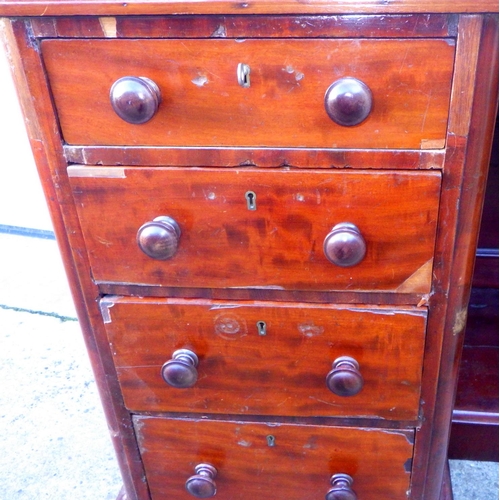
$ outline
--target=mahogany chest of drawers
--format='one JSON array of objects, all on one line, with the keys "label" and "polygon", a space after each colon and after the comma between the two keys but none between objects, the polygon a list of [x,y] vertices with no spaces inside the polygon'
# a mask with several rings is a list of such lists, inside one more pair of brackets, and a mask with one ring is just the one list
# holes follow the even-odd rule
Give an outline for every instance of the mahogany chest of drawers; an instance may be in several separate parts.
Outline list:
[{"label": "mahogany chest of drawers", "polygon": [[498,21],[493,2],[285,2],[195,2],[13,1],[1,3],[2,25],[38,166],[123,475],[124,488],[119,497],[131,500],[207,498],[235,499],[437,500],[451,497],[446,474],[447,443],[494,120],[498,70]]}]

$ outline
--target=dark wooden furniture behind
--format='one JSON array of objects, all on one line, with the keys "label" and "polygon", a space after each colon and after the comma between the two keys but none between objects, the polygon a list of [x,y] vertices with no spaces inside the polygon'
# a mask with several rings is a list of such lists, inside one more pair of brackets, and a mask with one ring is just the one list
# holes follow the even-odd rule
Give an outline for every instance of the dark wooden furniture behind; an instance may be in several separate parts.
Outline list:
[{"label": "dark wooden furniture behind", "polygon": [[497,121],[489,169],[484,208],[480,230],[471,297],[461,362],[457,395],[455,405],[449,451],[450,458],[472,460],[498,461],[499,455],[499,376],[498,329],[499,323],[498,268],[499,218],[498,191],[499,181],[498,116]]},{"label": "dark wooden furniture behind", "polygon": [[[210,498],[226,499],[433,500],[452,498],[446,458],[497,104],[498,68],[498,6],[491,0],[403,0],[387,2],[256,0],[249,2],[216,1],[6,0],[0,4],[2,27],[34,151],[125,483],[119,498],[128,500]],[[460,392],[455,420],[473,416]]]}]

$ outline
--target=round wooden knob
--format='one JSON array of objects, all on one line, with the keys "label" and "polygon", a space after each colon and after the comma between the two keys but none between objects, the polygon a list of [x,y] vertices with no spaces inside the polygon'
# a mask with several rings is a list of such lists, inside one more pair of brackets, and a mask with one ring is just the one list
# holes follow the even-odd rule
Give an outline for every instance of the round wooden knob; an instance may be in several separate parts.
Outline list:
[{"label": "round wooden knob", "polygon": [[157,111],[161,101],[161,93],[159,87],[151,80],[145,77],[126,76],[116,81],[112,86],[110,90],[110,99],[113,109],[120,118],[129,123],[134,124],[141,124],[147,122],[154,116]]},{"label": "round wooden knob", "polygon": [[217,469],[209,464],[198,464],[195,468],[195,474],[188,479],[185,484],[186,490],[193,496],[197,498],[209,498],[215,496],[217,491],[214,479],[217,474]]},{"label": "round wooden knob", "polygon": [[175,388],[188,388],[194,386],[198,378],[198,373],[196,368],[198,365],[198,358],[196,354],[190,350],[186,349],[181,349],[174,352],[171,360],[167,361],[161,368],[161,376],[166,383]]},{"label": "round wooden knob", "polygon": [[330,480],[332,487],[327,493],[325,499],[328,500],[357,500],[357,496],[351,487],[353,482],[352,477],[347,474],[341,473],[332,475]]},{"label": "round wooden knob", "polygon": [[354,126],[364,121],[370,113],[372,108],[372,94],[368,86],[360,80],[351,77],[347,77],[334,82],[326,91],[324,103],[327,114],[336,123],[343,126]]},{"label": "round wooden knob", "polygon": [[329,390],[335,394],[342,396],[353,396],[357,394],[362,390],[364,383],[363,378],[359,370],[359,364],[355,359],[347,356],[343,356],[336,359],[333,363],[332,369],[328,374],[326,378],[326,383]]},{"label": "round wooden knob", "polygon": [[165,260],[169,259],[176,253],[181,233],[180,227],[175,220],[167,216],[161,216],[142,225],[139,229],[137,235],[137,243],[139,247],[145,254],[154,259],[159,260]]},{"label": "round wooden knob", "polygon": [[366,253],[366,243],[359,229],[354,224],[348,223],[340,223],[333,227],[331,231],[326,237],[324,241],[324,252],[329,261],[338,266],[343,267],[351,267],[356,265],[362,261]]}]

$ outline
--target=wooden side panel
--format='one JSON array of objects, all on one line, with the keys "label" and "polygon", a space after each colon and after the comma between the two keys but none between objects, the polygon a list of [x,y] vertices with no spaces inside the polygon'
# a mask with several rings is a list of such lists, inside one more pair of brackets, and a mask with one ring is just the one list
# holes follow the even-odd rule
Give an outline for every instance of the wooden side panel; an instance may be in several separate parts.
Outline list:
[{"label": "wooden side panel", "polygon": [[[405,293],[429,293],[432,276],[432,262],[441,176],[439,172],[370,172],[233,169],[229,170],[160,168],[108,168],[69,166],[71,183],[92,266],[93,277],[98,282],[133,283],[183,287],[296,289],[301,290],[377,290],[396,291],[403,285]],[[142,253],[135,242],[137,230],[147,221],[162,215],[173,217],[181,227],[181,235],[177,253],[167,261],[154,260]],[[342,222],[350,222],[358,227],[367,244],[365,260],[353,267],[338,267],[329,262],[323,253],[323,242],[333,227]],[[249,210],[245,193],[250,190],[255,193],[256,210]]]},{"label": "wooden side panel", "polygon": [[[354,479],[352,487],[358,498],[365,500],[406,500],[410,474],[408,469],[412,456],[411,431],[378,431],[373,429],[290,425],[276,425],[200,420],[195,421],[140,417],[135,417],[135,425],[142,451],[153,500],[188,500],[192,498],[185,490],[184,483],[193,474],[195,464],[208,462],[217,468],[217,498],[223,500],[251,500],[275,497],[293,500],[323,499],[330,488],[329,478],[336,473],[347,473]],[[268,436],[274,437],[274,446],[268,446]]]},{"label": "wooden side panel", "polygon": [[[106,298],[101,301],[107,332],[127,406],[133,411],[168,411],[221,413],[251,415],[372,417],[394,420],[416,420],[418,416],[421,372],[427,309],[373,307],[369,310],[362,307],[321,306],[297,303],[274,303],[216,302],[197,300],[112,299]],[[170,359],[175,349],[191,349],[199,358],[198,381],[193,388],[175,389],[166,384],[160,376],[161,366]],[[360,372],[364,380],[363,389],[356,396],[342,397],[329,392],[325,378],[332,368],[333,361],[342,356],[350,356],[360,364]],[[260,335],[257,325],[260,321],[265,323],[266,335]]]},{"label": "wooden side panel", "polygon": [[[204,40],[67,40],[43,40],[42,49],[65,141],[70,144],[122,145],[291,147],[433,149],[443,149],[447,122],[454,52],[452,39],[388,40],[368,39]],[[145,76],[156,82],[162,92],[162,102],[156,115],[144,125],[131,125],[119,118],[110,107],[109,92],[113,83],[123,76]],[[354,77],[368,85],[373,95],[373,108],[368,118],[357,127],[345,127],[335,124],[324,111],[324,95],[331,84],[344,77]],[[250,88],[239,86],[236,75],[239,62],[250,66]]]}]

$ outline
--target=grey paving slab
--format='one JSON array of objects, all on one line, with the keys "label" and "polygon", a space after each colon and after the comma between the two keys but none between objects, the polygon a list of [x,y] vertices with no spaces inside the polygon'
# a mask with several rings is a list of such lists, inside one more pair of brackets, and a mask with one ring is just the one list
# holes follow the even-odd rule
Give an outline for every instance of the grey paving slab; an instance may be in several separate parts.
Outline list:
[{"label": "grey paving slab", "polygon": [[454,500],[498,500],[499,496],[499,470],[498,463],[488,462],[481,462],[454,460],[450,462]]},{"label": "grey paving slab", "polygon": [[75,500],[115,500],[121,485],[120,476],[78,324],[76,321],[62,321],[57,318],[0,309],[0,379],[3,385],[0,394],[0,500],[36,500],[40,499]]},{"label": "grey paving slab", "polygon": [[0,267],[0,307],[46,313],[75,318],[76,314],[60,255],[55,241],[0,233],[0,246],[1,250]]}]

